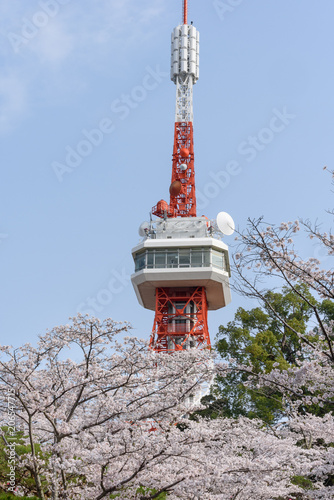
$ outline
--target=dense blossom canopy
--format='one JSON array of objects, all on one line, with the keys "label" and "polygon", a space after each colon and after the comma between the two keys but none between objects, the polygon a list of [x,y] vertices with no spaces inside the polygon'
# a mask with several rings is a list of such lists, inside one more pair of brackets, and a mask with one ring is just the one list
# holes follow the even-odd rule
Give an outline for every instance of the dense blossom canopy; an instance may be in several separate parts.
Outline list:
[{"label": "dense blossom canopy", "polygon": [[[302,435],[322,436],[326,427],[326,442],[334,441],[333,418],[325,420],[294,418],[290,424],[266,429],[260,421],[244,419],[188,420],[189,409],[197,409],[190,401],[212,377],[213,366],[211,353],[198,350],[179,352],[169,356],[148,351],[146,343],[129,336],[121,343],[116,339],[129,328],[109,320],[100,323],[97,319],[78,316],[68,325],[55,328],[41,338],[37,347],[26,345],[19,349],[1,347],[1,389],[3,403],[8,390],[15,390],[17,423],[27,447],[17,458],[17,470],[26,470],[33,479],[30,483],[22,477],[17,492],[21,494],[31,492],[42,498],[98,499],[107,498],[141,499],[158,498],[159,493],[168,492],[168,498],[201,499],[266,499],[289,495],[301,490],[294,478],[314,474],[318,479],[315,484],[321,489],[321,478],[328,473],[333,456],[318,448],[295,446]],[[64,358],[72,345],[80,349],[82,358],[76,361]]]}]

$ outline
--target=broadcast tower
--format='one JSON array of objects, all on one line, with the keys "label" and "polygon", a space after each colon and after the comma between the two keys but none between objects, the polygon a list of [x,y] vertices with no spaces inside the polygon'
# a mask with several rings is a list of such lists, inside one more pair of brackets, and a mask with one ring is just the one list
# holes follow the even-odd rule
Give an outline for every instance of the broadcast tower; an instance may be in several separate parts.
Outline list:
[{"label": "broadcast tower", "polygon": [[[188,23],[188,0],[183,0],[183,22],[173,30],[171,46],[171,79],[176,85],[176,102],[175,125],[171,183],[169,188],[170,198],[169,204],[161,199],[152,210],[150,221],[142,223],[138,231],[143,240],[132,250],[135,266],[135,272],[131,278],[139,302],[143,307],[155,311],[155,318],[149,346],[157,352],[168,352],[195,347],[200,348],[210,348],[210,339],[207,320],[208,310],[217,310],[227,305],[231,300],[229,281],[230,274],[228,248],[221,240],[223,234],[228,235],[234,232],[234,224],[232,218],[225,212],[220,212],[214,222],[204,216],[198,217],[196,210],[193,127],[193,87],[199,79],[199,33],[193,25]],[[152,214],[158,218],[152,221]]]}]

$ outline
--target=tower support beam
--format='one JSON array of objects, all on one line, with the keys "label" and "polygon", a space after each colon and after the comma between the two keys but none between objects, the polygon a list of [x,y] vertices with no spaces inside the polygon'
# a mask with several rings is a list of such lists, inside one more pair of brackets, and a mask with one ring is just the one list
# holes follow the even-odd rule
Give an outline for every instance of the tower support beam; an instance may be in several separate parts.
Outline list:
[{"label": "tower support beam", "polygon": [[150,348],[158,352],[171,352],[184,349],[193,348],[210,348],[210,340],[208,328],[207,315],[208,310],[205,287],[196,287],[192,288],[156,288],[156,307],[154,324],[150,340]]},{"label": "tower support beam", "polygon": [[174,142],[171,187],[177,181],[181,181],[181,189],[179,194],[170,193],[170,208],[175,217],[196,217],[196,204],[195,181],[194,156],[193,123],[189,122],[175,122]]}]

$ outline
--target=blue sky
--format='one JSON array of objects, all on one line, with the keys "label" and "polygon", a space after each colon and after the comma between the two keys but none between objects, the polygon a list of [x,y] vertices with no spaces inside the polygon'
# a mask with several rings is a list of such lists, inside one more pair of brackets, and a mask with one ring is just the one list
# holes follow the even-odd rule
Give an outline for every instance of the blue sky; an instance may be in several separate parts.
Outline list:
[{"label": "blue sky", "polygon": [[[138,227],[159,199],[167,199],[170,180],[176,86],[169,80],[170,32],[181,20],[181,0],[2,0],[0,7],[0,93],[1,187],[0,208],[1,309],[0,318],[1,343],[18,345],[26,341],[35,342],[38,334],[67,320],[78,311],[89,310],[98,316],[131,321],[136,336],[149,338],[154,314],[139,307],[129,279],[132,269],[131,249],[138,241]],[[230,212],[240,229],[244,228],[248,217],[264,216],[272,224],[299,217],[326,220],[325,210],[331,206],[329,179],[322,167],[333,168],[333,121],[334,111],[333,32],[334,4],[332,0],[312,1],[189,0],[189,18],[201,33],[200,78],[194,89],[195,162],[199,212],[213,219],[220,210]],[[210,315],[211,338],[215,336],[219,324],[227,324],[239,305],[248,306],[246,301],[234,294],[232,305]],[[306,256],[322,257],[318,248],[306,243],[302,250]],[[234,243],[231,237],[224,240],[228,244]]]}]

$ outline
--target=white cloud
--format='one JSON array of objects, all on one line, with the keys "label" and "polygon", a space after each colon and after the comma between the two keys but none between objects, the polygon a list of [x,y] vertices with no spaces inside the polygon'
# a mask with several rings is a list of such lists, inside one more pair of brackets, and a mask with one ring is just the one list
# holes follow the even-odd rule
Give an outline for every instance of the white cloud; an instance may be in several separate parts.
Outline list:
[{"label": "white cloud", "polygon": [[14,127],[18,119],[20,119],[27,109],[27,98],[25,85],[23,84],[22,79],[15,75],[11,75],[9,76],[4,76],[0,77],[0,133],[2,134],[8,132]]},{"label": "white cloud", "polygon": [[[51,95],[53,102],[57,100],[57,93],[64,89],[66,95],[78,90],[78,83],[73,81],[85,75],[80,84],[84,88],[85,78],[89,78],[88,68],[93,69],[92,74],[109,67],[104,62],[109,60],[109,66],[117,67],[130,59],[140,43],[144,44],[155,34],[159,23],[153,23],[162,16],[168,4],[166,0],[72,0],[63,4],[58,0],[0,0],[0,35],[3,39],[0,45],[0,63],[6,76],[0,78],[1,105],[0,132],[9,130],[27,110],[27,103],[42,99],[48,101]],[[53,12],[44,8],[47,2],[54,6]]]},{"label": "white cloud", "polygon": [[72,53],[74,49],[74,37],[65,32],[63,25],[56,20],[50,22],[48,26],[43,29],[34,40],[31,41],[31,46],[29,47],[35,55],[39,58],[42,63],[59,64],[66,60]]},{"label": "white cloud", "polygon": [[96,56],[96,49],[103,50],[103,53],[109,52],[116,56],[116,51],[119,51],[119,56],[137,45],[150,38],[154,30],[152,23],[162,15],[167,4],[167,0],[127,0],[99,0],[94,3],[94,8],[89,8],[86,12],[83,4],[75,3],[73,6],[72,17],[77,19],[76,25],[72,27],[76,37],[76,47],[78,51],[85,50],[86,57],[92,56],[92,61]]},{"label": "white cloud", "polygon": [[[167,0],[143,0],[139,2],[135,0],[96,0],[92,2],[85,0],[68,0],[69,4],[61,5],[57,0],[40,0],[33,3],[27,4],[25,0],[1,0],[5,2],[0,5],[0,32],[6,39],[6,53],[10,49],[15,52],[24,54],[28,48],[43,58],[52,62],[56,59],[65,59],[66,54],[70,54],[72,50],[68,50],[70,39],[74,50],[85,50],[87,56],[92,55],[95,44],[108,44],[111,48],[113,43],[123,37],[128,47],[137,40],[148,35],[147,27],[163,13]],[[57,54],[53,41],[61,46]],[[54,6],[51,10],[46,8],[48,1]],[[42,43],[42,38],[49,39],[51,43]],[[48,58],[48,49],[51,53]]]}]

